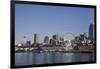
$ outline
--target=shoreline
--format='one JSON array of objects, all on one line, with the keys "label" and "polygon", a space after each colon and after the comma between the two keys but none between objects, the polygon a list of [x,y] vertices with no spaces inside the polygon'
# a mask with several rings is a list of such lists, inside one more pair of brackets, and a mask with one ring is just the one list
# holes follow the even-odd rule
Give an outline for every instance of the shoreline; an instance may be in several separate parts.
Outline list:
[{"label": "shoreline", "polygon": [[31,53],[29,52],[36,53],[47,53],[45,52],[49,53],[51,52],[55,52],[68,53],[94,53],[94,51],[90,50],[92,51],[78,51],[80,50],[76,51],[78,50],[75,50],[71,51],[15,51],[15,53]]}]

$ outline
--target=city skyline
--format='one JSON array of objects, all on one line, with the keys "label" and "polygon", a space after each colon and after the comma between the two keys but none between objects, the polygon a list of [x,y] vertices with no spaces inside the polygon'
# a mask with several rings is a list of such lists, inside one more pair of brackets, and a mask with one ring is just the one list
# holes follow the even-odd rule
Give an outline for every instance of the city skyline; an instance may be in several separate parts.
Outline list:
[{"label": "city skyline", "polygon": [[53,6],[49,6],[33,5],[17,4],[15,6],[16,13],[15,11],[15,41],[20,42],[21,40],[22,42],[24,38],[22,37],[26,36],[26,40],[31,40],[31,41],[35,40],[33,38],[34,33],[39,33],[40,35],[40,41],[43,41],[43,39],[47,34],[50,38],[52,36],[50,35],[57,34],[67,34],[65,33],[70,32],[77,36],[79,34],[83,32],[87,32],[87,36],[88,34],[88,29],[90,24],[94,22],[94,9],[92,8],[83,8],[69,7],[65,7]]}]

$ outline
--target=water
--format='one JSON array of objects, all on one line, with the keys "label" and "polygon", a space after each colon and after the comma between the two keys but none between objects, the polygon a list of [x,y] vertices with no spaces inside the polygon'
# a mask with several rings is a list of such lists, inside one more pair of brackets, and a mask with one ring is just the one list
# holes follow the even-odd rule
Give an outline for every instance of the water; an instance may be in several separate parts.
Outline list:
[{"label": "water", "polygon": [[94,54],[92,53],[69,53],[55,52],[51,52],[47,53],[49,52],[41,53],[35,53],[30,52],[26,53],[15,53],[15,65],[27,65],[42,64],[48,64],[52,63],[50,64],[55,63],[64,63],[79,62],[90,61],[94,61]]}]

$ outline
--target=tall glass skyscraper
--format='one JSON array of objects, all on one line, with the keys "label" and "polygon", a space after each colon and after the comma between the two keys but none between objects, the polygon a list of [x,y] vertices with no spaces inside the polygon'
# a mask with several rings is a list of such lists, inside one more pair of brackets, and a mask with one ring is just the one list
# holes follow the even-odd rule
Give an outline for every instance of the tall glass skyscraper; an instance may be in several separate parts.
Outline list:
[{"label": "tall glass skyscraper", "polygon": [[44,38],[44,43],[49,44],[49,38],[50,37],[46,36]]},{"label": "tall glass skyscraper", "polygon": [[34,44],[40,43],[39,42],[39,34],[36,34],[35,32],[34,37]]},{"label": "tall glass skyscraper", "polygon": [[94,38],[94,24],[90,24],[89,27],[89,33],[88,38],[91,40],[95,39]]}]

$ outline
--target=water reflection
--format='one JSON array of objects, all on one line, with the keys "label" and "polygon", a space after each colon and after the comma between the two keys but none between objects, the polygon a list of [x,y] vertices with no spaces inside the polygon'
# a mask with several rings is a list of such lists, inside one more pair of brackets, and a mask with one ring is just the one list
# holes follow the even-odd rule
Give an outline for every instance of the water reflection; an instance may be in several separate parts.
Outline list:
[{"label": "water reflection", "polygon": [[34,53],[30,52],[28,53],[15,53],[15,65],[30,65],[39,64],[43,64],[58,63],[64,63],[77,62],[92,61],[94,61],[94,57],[93,59],[94,55],[93,53],[69,53],[55,52],[51,52],[47,53],[49,52],[41,53]]}]

